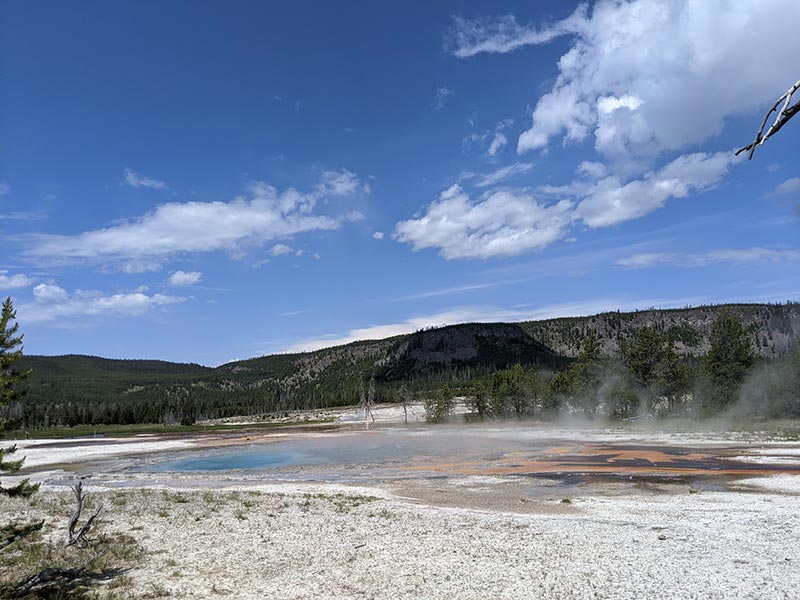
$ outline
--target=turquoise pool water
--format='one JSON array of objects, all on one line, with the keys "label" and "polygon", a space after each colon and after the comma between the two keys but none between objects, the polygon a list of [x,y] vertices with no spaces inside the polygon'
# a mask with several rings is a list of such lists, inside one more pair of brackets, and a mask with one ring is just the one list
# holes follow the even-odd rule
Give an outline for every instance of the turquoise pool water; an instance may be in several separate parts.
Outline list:
[{"label": "turquoise pool water", "polygon": [[448,432],[424,433],[393,432],[361,432],[350,434],[289,439],[285,441],[223,448],[209,451],[183,451],[171,453],[168,458],[141,466],[136,469],[154,472],[199,472],[241,470],[274,470],[311,467],[365,468],[370,467],[390,468],[402,464],[422,464],[430,460],[440,460],[444,457],[492,453],[525,447],[523,440],[497,439]]}]

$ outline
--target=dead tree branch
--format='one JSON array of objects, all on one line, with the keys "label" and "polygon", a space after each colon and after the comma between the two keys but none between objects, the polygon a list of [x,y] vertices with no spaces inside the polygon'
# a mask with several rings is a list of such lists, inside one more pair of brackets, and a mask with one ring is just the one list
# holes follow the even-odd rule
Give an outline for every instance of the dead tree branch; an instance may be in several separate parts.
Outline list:
[{"label": "dead tree branch", "polygon": [[[780,130],[788,121],[800,111],[800,101],[790,106],[793,94],[800,89],[800,79],[790,89],[777,99],[765,116],[753,142],[746,146],[739,149],[735,154],[736,156],[745,151],[749,151],[748,160],[752,159],[755,149]],[[767,122],[771,114],[777,111],[778,113],[774,122],[769,128],[766,133],[762,135]],[[783,101],[783,105],[779,112],[778,107]]]},{"label": "dead tree branch", "polygon": [[85,546],[89,544],[88,538],[86,537],[103,507],[99,505],[94,513],[89,517],[84,525],[75,534],[75,529],[81,516],[83,506],[84,496],[82,486],[82,482],[78,481],[73,488],[76,501],[76,505],[75,510],[68,524],[67,540],[64,546],[79,545]]}]

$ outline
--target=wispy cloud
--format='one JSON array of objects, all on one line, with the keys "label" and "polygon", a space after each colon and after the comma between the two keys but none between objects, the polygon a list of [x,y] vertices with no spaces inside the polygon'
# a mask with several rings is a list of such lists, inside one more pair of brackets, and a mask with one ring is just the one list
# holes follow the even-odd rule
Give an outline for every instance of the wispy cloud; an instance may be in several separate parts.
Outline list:
[{"label": "wispy cloud", "polygon": [[147,188],[161,190],[170,188],[166,182],[154,179],[137,173],[131,170],[126,168],[125,173],[124,183],[132,187],[139,188]]},{"label": "wispy cloud", "polygon": [[434,110],[441,110],[445,105],[448,100],[454,93],[454,91],[445,85],[438,88],[437,89],[434,96]]},{"label": "wispy cloud", "polygon": [[73,236],[44,234],[32,235],[21,239],[29,245],[24,254],[30,258],[55,263],[82,261],[128,263],[132,261],[157,262],[177,254],[219,251],[243,252],[247,249],[305,232],[337,229],[342,223],[364,218],[355,211],[339,216],[329,216],[314,213],[318,202],[327,197],[343,197],[366,193],[358,178],[347,170],[323,172],[320,181],[311,191],[302,193],[292,187],[281,192],[265,182],[253,182],[248,187],[249,197],[238,197],[230,201],[169,203],[160,206],[152,212],[127,222]]},{"label": "wispy cloud", "polygon": [[390,299],[393,302],[399,302],[423,299],[434,297],[446,296],[496,287],[510,283],[511,282],[492,282],[494,283],[474,284],[433,290],[399,297]]},{"label": "wispy cloud", "polygon": [[766,197],[773,196],[786,195],[800,193],[800,177],[794,177],[786,180],[780,184],[772,191],[765,195]]},{"label": "wispy cloud", "polygon": [[45,213],[41,212],[17,211],[13,211],[8,213],[0,213],[0,220],[30,221],[34,220],[38,220],[46,218]]},{"label": "wispy cloud", "polygon": [[794,261],[800,260],[800,250],[792,249],[770,249],[757,247],[744,249],[717,249],[702,253],[641,253],[620,259],[616,263],[627,268],[644,268],[658,266],[701,267],[720,263],[743,264],[752,264],[756,263]]},{"label": "wispy cloud", "polygon": [[487,187],[495,185],[516,175],[530,171],[535,166],[531,163],[518,162],[498,169],[490,173],[482,175],[475,185],[478,187]]},{"label": "wispy cloud", "polygon": [[510,118],[497,122],[495,126],[480,133],[473,133],[467,136],[462,139],[462,150],[466,152],[475,147],[480,148],[482,152],[485,152],[485,156],[493,162],[509,142],[505,132],[514,124],[514,120]]},{"label": "wispy cloud", "polygon": [[473,20],[466,19],[460,16],[454,16],[452,26],[445,34],[445,49],[460,58],[467,58],[483,53],[507,53],[529,45],[537,45],[549,42],[563,35],[578,32],[586,19],[586,5],[581,5],[571,16],[564,20],[539,28],[529,25],[519,25],[513,15],[506,15],[491,19],[482,18]]},{"label": "wispy cloud", "polygon": [[50,322],[60,318],[84,316],[93,317],[107,316],[122,317],[139,316],[155,308],[183,302],[185,298],[161,294],[147,295],[145,291],[123,292],[108,295],[101,292],[77,290],[72,294],[54,283],[41,283],[33,288],[34,302],[18,304],[18,317],[20,322],[27,323]]},{"label": "wispy cloud", "polygon": [[5,195],[10,192],[10,187],[8,184],[4,182],[0,182],[0,196]]}]

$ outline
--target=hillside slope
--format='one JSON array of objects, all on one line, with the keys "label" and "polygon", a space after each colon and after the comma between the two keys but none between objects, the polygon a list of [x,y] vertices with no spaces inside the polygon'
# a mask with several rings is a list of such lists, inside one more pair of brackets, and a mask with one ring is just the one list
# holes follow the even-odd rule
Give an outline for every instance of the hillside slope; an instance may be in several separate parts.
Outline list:
[{"label": "hillside slope", "polygon": [[729,305],[670,310],[605,313],[591,316],[516,323],[471,323],[420,331],[381,340],[368,340],[304,353],[273,355],[238,361],[217,367],[144,360],[115,360],[73,355],[53,357],[25,356],[20,366],[32,369],[27,402],[16,409],[19,417],[37,424],[72,423],[186,421],[203,418],[356,404],[369,378],[375,377],[377,401],[391,400],[402,382],[414,393],[437,388],[446,382],[459,386],[517,363],[550,370],[560,369],[579,353],[584,338],[591,330],[598,334],[604,351],[613,355],[637,327],[654,326],[670,332],[680,352],[699,356],[706,352],[711,324],[720,310],[727,307],[750,328],[755,350],[764,358],[782,357],[800,338],[800,303],[781,305]]}]

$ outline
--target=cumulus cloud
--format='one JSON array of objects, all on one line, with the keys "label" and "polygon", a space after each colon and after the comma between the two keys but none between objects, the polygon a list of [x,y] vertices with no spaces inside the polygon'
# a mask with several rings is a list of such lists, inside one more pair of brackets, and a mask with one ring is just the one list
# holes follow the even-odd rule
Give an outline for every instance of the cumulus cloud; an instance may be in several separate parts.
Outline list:
[{"label": "cumulus cloud", "polygon": [[384,239],[384,233],[380,231],[377,231],[372,234],[372,237],[377,240],[381,240]]},{"label": "cumulus cloud", "polygon": [[41,283],[33,288],[34,302],[25,304],[19,304],[18,309],[19,320],[26,323],[47,322],[64,317],[87,316],[111,316],[122,317],[142,315],[152,309],[182,302],[185,298],[161,294],[149,295],[141,291],[117,293],[109,295],[94,291],[77,290],[72,294],[54,283]]},{"label": "cumulus cloud", "polygon": [[701,267],[719,263],[746,264],[792,261],[800,260],[800,250],[788,249],[770,249],[757,247],[744,249],[719,249],[697,254],[685,253],[640,253],[618,260],[616,264],[628,268],[644,268],[662,265],[688,267]]},{"label": "cumulus cloud", "polygon": [[200,282],[202,279],[202,273],[197,271],[189,272],[178,270],[170,274],[169,280],[172,285],[179,286],[184,286],[193,285]]},{"label": "cumulus cloud", "polygon": [[478,187],[487,187],[495,185],[501,182],[516,175],[527,172],[533,168],[533,163],[528,163],[519,162],[500,168],[490,173],[482,175],[475,185]]},{"label": "cumulus cloud", "polygon": [[727,117],[752,111],[779,94],[796,78],[796,57],[800,51],[800,36],[795,35],[795,24],[800,18],[800,5],[794,0],[731,3],[725,0],[638,0],[624,1],[599,0],[590,11],[581,7],[565,20],[543,28],[518,24],[512,16],[470,21],[456,16],[448,38],[453,55],[466,58],[481,53],[509,52],[525,46],[546,43],[564,34],[574,37],[571,47],[558,61],[559,74],[552,89],[538,100],[532,115],[532,126],[518,138],[519,153],[546,147],[553,137],[562,136],[567,141],[582,141],[592,138],[598,151],[610,161],[652,156],[664,151],[679,150],[720,133]]},{"label": "cumulus cloud", "polygon": [[131,170],[126,168],[125,173],[124,183],[132,187],[139,188],[147,188],[161,190],[170,188],[166,182],[154,179],[137,173]]},{"label": "cumulus cloud", "polygon": [[294,249],[290,246],[283,244],[275,244],[270,250],[270,254],[274,256],[279,256],[293,253]]},{"label": "cumulus cloud", "polygon": [[24,274],[8,275],[7,276],[8,270],[0,270],[0,290],[14,289],[27,287],[33,283],[33,280]]},{"label": "cumulus cloud", "polygon": [[476,203],[457,184],[441,193],[437,200],[431,203],[422,217],[399,222],[396,226],[394,236],[397,241],[410,243],[416,251],[425,248],[437,248],[445,259],[476,258],[486,258],[494,256],[511,256],[542,248],[562,237],[571,219],[572,202],[564,200],[552,205],[540,204],[529,194],[519,190],[500,190],[485,195]]},{"label": "cumulus cloud", "polygon": [[49,234],[28,236],[27,256],[56,262],[81,261],[116,262],[124,264],[147,264],[176,254],[219,251],[242,252],[249,247],[258,246],[304,232],[337,229],[343,222],[360,219],[364,216],[354,211],[338,217],[316,214],[315,210],[319,201],[329,197],[343,197],[365,192],[358,178],[347,170],[324,172],[319,183],[310,191],[303,193],[292,187],[282,191],[264,182],[253,182],[247,186],[248,195],[235,198],[231,201],[167,203],[138,218],[102,229],[92,230],[74,236]]},{"label": "cumulus cloud", "polygon": [[[577,182],[568,186],[539,188],[541,195],[561,197],[560,201],[548,204],[537,198],[527,189],[504,189],[485,192],[478,202],[472,201],[459,185],[454,185],[428,206],[423,216],[397,223],[394,236],[396,240],[412,244],[414,249],[438,248],[444,258],[484,258],[516,255],[541,249],[568,235],[573,224],[580,222],[591,228],[606,227],[645,216],[661,207],[671,198],[683,198],[691,193],[708,189],[718,184],[732,163],[738,159],[730,152],[713,154],[697,153],[679,157],[661,169],[647,174],[642,178],[625,183],[617,176],[607,176],[595,182]],[[513,164],[510,172],[507,167],[485,177],[475,185],[491,185],[513,173]]]},{"label": "cumulus cloud", "polygon": [[727,172],[729,165],[738,160],[730,151],[713,154],[697,153],[679,157],[658,171],[648,174],[644,178],[624,183],[616,176],[610,176],[602,179],[580,193],[583,197],[576,209],[576,216],[592,228],[609,226],[644,216],[663,206],[671,198],[683,198],[693,192],[707,189],[717,184]]}]

